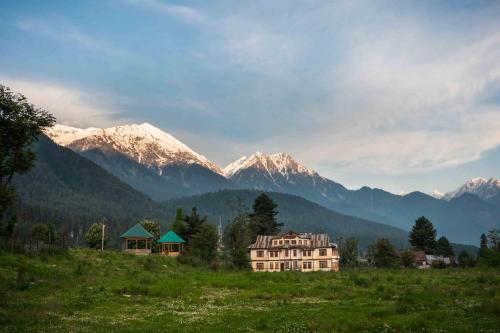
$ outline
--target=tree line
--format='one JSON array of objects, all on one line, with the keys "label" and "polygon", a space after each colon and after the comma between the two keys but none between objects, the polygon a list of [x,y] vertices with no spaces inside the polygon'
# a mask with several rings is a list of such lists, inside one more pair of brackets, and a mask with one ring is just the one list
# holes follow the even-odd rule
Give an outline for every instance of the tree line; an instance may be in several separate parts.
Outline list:
[{"label": "tree line", "polygon": [[[453,247],[447,238],[443,236],[436,240],[436,231],[432,223],[426,217],[422,216],[416,220],[409,234],[409,242],[412,248],[404,250],[398,252],[387,238],[381,238],[369,246],[366,255],[366,264],[378,267],[392,268],[399,267],[415,267],[415,251],[421,251],[428,255],[434,255],[448,257],[454,260],[455,256]],[[478,264],[490,266],[500,266],[500,230],[492,229],[487,236],[484,233],[480,238],[480,247],[477,260],[465,250],[461,251],[456,258],[458,266],[467,267],[472,267]],[[347,239],[341,245],[341,265],[354,267],[361,264],[357,239],[353,237]],[[443,262],[435,262],[436,267],[444,267]]]},{"label": "tree line", "polygon": [[[169,228],[185,240],[185,252],[179,257],[179,261],[196,266],[210,265],[215,267],[222,264],[229,267],[240,268],[249,268],[248,246],[253,243],[258,235],[273,235],[279,233],[282,224],[277,221],[277,205],[267,194],[263,193],[254,200],[251,212],[242,212],[240,208],[238,213],[226,227],[223,234],[219,235],[216,226],[207,222],[207,216],[200,216],[197,208],[193,207],[190,213],[186,214],[182,208],[178,208],[174,218]],[[89,247],[97,249],[101,247],[102,237],[102,223],[94,223],[85,234],[86,241]],[[153,235],[155,239],[152,248],[153,253],[159,251],[158,241],[161,235],[160,224],[158,220],[141,220],[141,225]],[[104,242],[106,247],[108,240],[106,236]]]}]

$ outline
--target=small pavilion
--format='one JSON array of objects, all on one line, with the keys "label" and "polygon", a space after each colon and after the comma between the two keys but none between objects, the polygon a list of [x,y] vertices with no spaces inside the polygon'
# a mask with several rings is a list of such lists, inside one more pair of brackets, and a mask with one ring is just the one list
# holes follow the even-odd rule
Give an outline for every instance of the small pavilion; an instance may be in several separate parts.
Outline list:
[{"label": "small pavilion", "polygon": [[172,256],[176,256],[184,251],[184,247],[185,241],[173,231],[171,230],[161,237],[158,242],[160,246],[160,253],[164,255]]},{"label": "small pavilion", "polygon": [[154,241],[154,236],[149,232],[139,223],[137,223],[119,237],[123,240],[123,249],[127,252],[138,254],[151,254],[151,246]]}]

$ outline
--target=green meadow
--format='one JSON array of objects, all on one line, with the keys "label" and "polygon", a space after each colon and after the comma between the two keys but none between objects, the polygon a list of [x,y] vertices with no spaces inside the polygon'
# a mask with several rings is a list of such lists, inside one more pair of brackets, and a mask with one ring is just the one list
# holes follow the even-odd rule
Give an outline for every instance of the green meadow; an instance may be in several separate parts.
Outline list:
[{"label": "green meadow", "polygon": [[500,332],[500,271],[486,268],[418,270],[414,269],[396,270],[377,269],[306,273],[291,272],[277,273],[258,273],[194,268],[181,264],[174,259],[157,256],[138,257],[113,251],[99,252],[81,249],[52,255],[28,256],[0,253],[0,331],[5,332],[256,332],[264,331],[275,332]]}]

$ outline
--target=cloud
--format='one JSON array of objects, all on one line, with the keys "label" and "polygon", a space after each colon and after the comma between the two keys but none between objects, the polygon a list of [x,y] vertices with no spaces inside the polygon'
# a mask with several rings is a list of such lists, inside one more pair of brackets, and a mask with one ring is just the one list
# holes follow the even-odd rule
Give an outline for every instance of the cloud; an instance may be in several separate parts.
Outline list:
[{"label": "cloud", "polygon": [[[500,105],[484,104],[482,98],[485,93],[500,86],[500,34],[487,35],[471,43],[433,54],[432,48],[433,40],[429,35],[415,36],[411,42],[414,46],[407,45],[403,48],[393,48],[403,39],[404,33],[386,37],[382,36],[375,42],[367,40],[352,46],[346,59],[332,74],[332,84],[336,99],[330,106],[332,111],[322,116],[326,126],[310,140],[307,155],[317,162],[334,167],[341,167],[360,172],[375,169],[383,173],[425,172],[464,163],[479,158],[482,152],[500,144]],[[328,161],[324,159],[324,155],[335,156]]]},{"label": "cloud", "polygon": [[[434,171],[478,159],[483,152],[500,144],[500,106],[498,102],[485,103],[485,96],[500,96],[500,25],[495,18],[497,10],[486,8],[467,11],[447,9],[445,14],[434,7],[388,6],[383,2],[373,4],[348,2],[322,5],[296,9],[292,5],[283,13],[266,8],[253,11],[261,15],[245,19],[255,24],[237,24],[228,49],[242,61],[264,72],[266,76],[256,77],[239,98],[240,110],[235,117],[253,128],[259,128],[259,138],[252,137],[247,146],[265,150],[292,152],[298,159],[332,177],[338,172],[397,174]],[[464,22],[475,29],[465,28]],[[282,70],[275,72],[274,65]],[[290,58],[281,55],[289,53]]]},{"label": "cloud", "polygon": [[292,38],[269,29],[254,21],[245,21],[240,18],[232,18],[225,21],[225,47],[231,61],[238,65],[243,65],[249,69],[269,71],[281,71],[291,64],[294,60],[296,52],[296,46]]},{"label": "cloud", "polygon": [[97,127],[112,126],[118,123],[127,121],[114,105],[112,96],[59,84],[45,81],[27,80],[6,77],[0,76],[0,83],[10,88],[14,92],[21,93],[27,97],[28,101],[38,107],[46,110],[55,116],[58,123],[78,127],[88,127],[93,126]]},{"label": "cloud", "polygon": [[170,4],[166,2],[158,0],[125,0],[129,3],[146,9],[154,10],[169,16],[176,17],[188,22],[195,23],[203,23],[205,19],[201,12],[193,8],[187,6]]},{"label": "cloud", "polygon": [[29,32],[41,35],[63,43],[71,43],[90,50],[95,51],[111,56],[123,56],[129,54],[126,52],[116,48],[110,44],[97,39],[83,32],[77,27],[63,19],[55,18],[48,20],[30,18],[26,18],[19,21],[17,24],[18,29]]}]

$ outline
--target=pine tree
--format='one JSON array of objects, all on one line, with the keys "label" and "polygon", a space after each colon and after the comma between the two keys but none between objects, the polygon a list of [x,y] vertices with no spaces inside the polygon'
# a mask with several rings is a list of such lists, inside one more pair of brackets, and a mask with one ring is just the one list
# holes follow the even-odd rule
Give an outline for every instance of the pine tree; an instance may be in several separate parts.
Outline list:
[{"label": "pine tree", "polygon": [[187,226],[186,222],[186,218],[184,215],[183,209],[181,208],[177,208],[175,217],[171,224],[171,230],[172,230],[182,238],[186,241]]},{"label": "pine tree", "polygon": [[500,251],[500,230],[496,229],[493,229],[488,232],[488,236],[487,236],[489,241],[490,247],[493,251]]},{"label": "pine tree", "polygon": [[478,254],[479,257],[482,257],[486,256],[488,249],[488,240],[485,234],[483,233],[480,237],[480,246]]},{"label": "pine tree", "polygon": [[206,216],[202,218],[201,219],[199,215],[196,207],[193,207],[192,210],[191,215],[185,217],[186,228],[183,239],[185,240],[188,245],[189,243],[191,238],[195,236],[201,229],[205,222],[207,218]]},{"label": "pine tree", "polygon": [[232,265],[238,268],[248,268],[249,266],[248,246],[250,245],[252,240],[249,228],[249,219],[247,215],[243,214],[238,214],[233,220],[225,229],[223,240],[224,246],[224,250],[228,258]]},{"label": "pine tree", "polygon": [[283,223],[278,223],[276,217],[278,213],[276,210],[277,206],[267,194],[263,193],[256,198],[252,207],[253,211],[250,215],[251,220],[249,225],[252,235],[252,239],[255,239],[257,235],[273,235],[278,234]]},{"label": "pine tree", "polygon": [[441,255],[449,257],[453,257],[455,254],[452,246],[446,237],[442,236],[444,237],[440,237],[436,243],[436,254]]},{"label": "pine tree", "polygon": [[409,241],[412,246],[417,250],[424,251],[427,253],[434,253],[436,248],[436,241],[435,239],[436,235],[436,231],[432,223],[426,218],[422,216],[414,222],[415,224],[412,229],[409,236]]},{"label": "pine tree", "polygon": [[387,238],[380,238],[374,245],[373,249],[374,253],[373,254],[375,266],[378,267],[392,268],[397,266],[398,262],[398,255],[394,247]]},{"label": "pine tree", "polygon": [[207,264],[211,264],[216,257],[217,253],[218,237],[217,231],[214,225],[208,224],[202,224],[199,229],[197,233],[193,235],[191,239],[188,247],[186,253],[190,256],[195,258],[202,263]]}]

